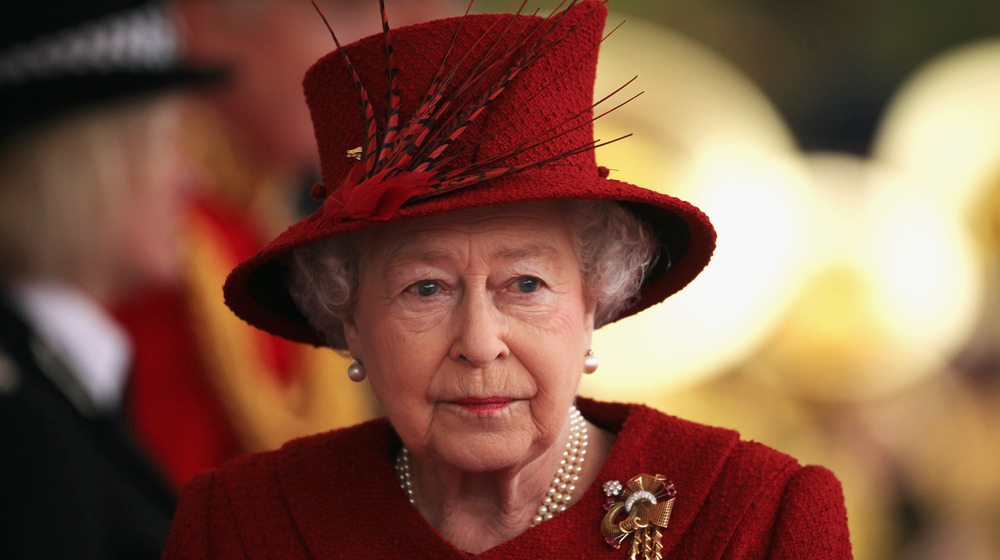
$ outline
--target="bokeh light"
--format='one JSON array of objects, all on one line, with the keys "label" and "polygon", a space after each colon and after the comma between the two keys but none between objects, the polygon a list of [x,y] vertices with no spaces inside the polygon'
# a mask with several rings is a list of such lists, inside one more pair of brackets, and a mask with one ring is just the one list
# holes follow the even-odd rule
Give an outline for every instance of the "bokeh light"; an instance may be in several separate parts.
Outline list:
[{"label": "bokeh light", "polygon": [[[597,91],[611,91],[630,78],[621,68],[641,74],[638,86],[655,93],[642,96],[597,123],[597,137],[610,138],[632,131],[635,136],[601,149],[598,162],[613,169],[613,177],[688,199],[708,213],[719,232],[720,244],[711,264],[697,281],[664,304],[621,323],[605,327],[594,336],[605,374],[586,379],[582,392],[620,398],[635,398],[636,389],[661,391],[691,383],[722,370],[756,347],[791,301],[808,263],[808,189],[804,188],[805,175],[786,127],[765,97],[732,66],[694,41],[631,18],[602,51]],[[639,48],[652,55],[638,59],[633,54]]]}]

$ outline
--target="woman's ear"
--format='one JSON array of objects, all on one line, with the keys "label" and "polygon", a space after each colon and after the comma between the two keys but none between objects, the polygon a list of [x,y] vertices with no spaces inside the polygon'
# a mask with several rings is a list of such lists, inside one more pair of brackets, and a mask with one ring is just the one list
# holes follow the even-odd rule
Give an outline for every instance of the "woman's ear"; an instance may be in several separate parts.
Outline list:
[{"label": "woman's ear", "polygon": [[362,354],[362,348],[361,339],[353,312],[342,320],[343,329],[348,351],[354,359],[359,360]]},{"label": "woman's ear", "polygon": [[587,301],[584,315],[585,341],[586,347],[590,348],[592,341],[592,336],[595,326],[596,306],[592,301]]},{"label": "woman's ear", "polygon": [[595,328],[596,304],[595,298],[586,294],[584,302],[585,311],[584,318],[587,329],[592,332]]}]

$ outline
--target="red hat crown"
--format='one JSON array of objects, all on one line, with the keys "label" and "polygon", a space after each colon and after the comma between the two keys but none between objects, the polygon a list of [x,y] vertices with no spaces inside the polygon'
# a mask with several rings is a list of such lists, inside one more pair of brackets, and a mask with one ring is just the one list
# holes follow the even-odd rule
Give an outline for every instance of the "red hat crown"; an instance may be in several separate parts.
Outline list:
[{"label": "red hat crown", "polygon": [[598,172],[593,153],[592,88],[606,9],[600,2],[588,2],[546,18],[526,17],[514,14],[467,16],[391,31],[386,24],[382,35],[370,37],[326,56],[309,69],[303,85],[312,115],[322,164],[323,182],[312,194],[324,200],[323,222],[336,219],[388,219],[406,201],[418,200],[532,169],[555,165],[561,173],[595,177]]},{"label": "red hat crown", "polygon": [[227,305],[239,316],[262,329],[293,340],[321,345],[322,339],[291,300],[285,285],[286,267],[283,257],[299,248],[330,238],[394,222],[484,206],[553,200],[606,200],[618,202],[648,222],[659,237],[660,253],[656,265],[647,274],[639,299],[617,318],[633,314],[679,291],[705,267],[714,248],[715,233],[707,218],[696,207],[678,199],[607,178],[607,170],[597,166],[593,150],[593,87],[606,10],[602,1],[585,0],[547,17],[512,14],[468,15],[390,30],[383,14],[383,32],[327,54],[309,70],[303,83],[321,157],[323,184],[313,188],[313,195],[324,201],[321,208],[292,227],[233,271],[224,287]]}]

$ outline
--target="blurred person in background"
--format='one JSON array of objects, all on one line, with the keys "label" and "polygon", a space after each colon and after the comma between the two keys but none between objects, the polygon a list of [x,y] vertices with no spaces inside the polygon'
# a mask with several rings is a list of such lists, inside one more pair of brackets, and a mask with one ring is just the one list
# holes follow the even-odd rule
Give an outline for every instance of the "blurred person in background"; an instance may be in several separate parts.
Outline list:
[{"label": "blurred person in background", "polygon": [[[348,366],[344,358],[262,333],[233,317],[221,302],[219,288],[229,270],[263,246],[265,240],[294,221],[318,172],[311,122],[304,106],[301,79],[307,68],[329,48],[330,36],[309,3],[280,0],[174,0],[172,4],[184,35],[187,55],[192,63],[224,62],[232,70],[226,87],[204,92],[185,119],[183,133],[185,149],[195,162],[199,194],[187,212],[183,234],[184,254],[183,273],[179,282],[140,294],[117,308],[117,314],[136,342],[136,370],[128,401],[138,431],[177,489],[196,473],[245,452],[271,449],[292,438],[353,423],[375,414],[369,392],[330,373]],[[362,9],[352,0],[322,0],[318,2],[350,39],[375,31],[380,25],[377,12]],[[399,16],[406,23],[434,18],[450,0],[398,3]]]},{"label": "blurred person in background", "polygon": [[177,88],[217,81],[219,72],[182,63],[179,35],[164,5],[146,0],[42,0],[34,2],[5,2],[0,10],[0,267],[0,555],[6,558],[142,559],[159,557],[175,505],[173,494],[130,431],[121,407],[131,367],[131,342],[107,311],[128,295],[155,283],[172,282],[178,271],[178,219],[190,186],[176,146],[182,98]]}]

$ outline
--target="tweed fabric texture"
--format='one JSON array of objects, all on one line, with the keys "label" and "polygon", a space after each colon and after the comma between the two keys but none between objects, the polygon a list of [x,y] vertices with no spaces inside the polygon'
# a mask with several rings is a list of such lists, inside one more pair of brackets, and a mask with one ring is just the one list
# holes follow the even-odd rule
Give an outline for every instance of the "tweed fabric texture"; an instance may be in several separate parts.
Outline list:
[{"label": "tweed fabric texture", "polygon": [[821,467],[800,465],[793,458],[756,443],[742,441],[736,432],[691,423],[640,405],[609,404],[579,398],[578,405],[589,421],[617,433],[617,440],[594,485],[567,511],[480,555],[470,555],[455,548],[421,517],[398,485],[391,460],[400,443],[385,419],[290,442],[280,450],[243,458],[219,470],[201,475],[185,489],[163,559],[224,559],[279,558],[287,559],[382,558],[488,559],[561,558],[626,559],[628,550],[609,547],[598,530],[604,513],[601,485],[608,480],[626,480],[639,473],[664,474],[679,491],[672,518],[662,538],[664,559],[730,559],[848,559],[852,557],[841,486],[832,473]]},{"label": "tweed fabric texture", "polygon": [[[548,166],[538,167],[403,205],[387,220],[330,217],[325,207],[287,230],[263,250],[234,269],[224,288],[227,305],[240,317],[259,328],[296,341],[322,345],[321,337],[312,329],[286,293],[284,255],[312,243],[384,224],[469,208],[550,200],[606,200],[619,202],[648,222],[657,234],[661,250],[657,265],[647,276],[639,300],[615,320],[639,312],[683,288],[707,265],[715,246],[715,233],[707,217],[694,206],[670,196],[607,178],[607,171],[598,167],[593,149],[567,156]],[[564,133],[504,160],[504,165],[517,166],[558,156],[593,142],[593,87],[606,10],[602,2],[584,1],[551,20],[556,23],[544,40],[549,42],[541,58],[521,72],[444,153],[456,157],[448,166],[455,169],[498,155],[529,140],[548,137],[546,131],[565,121]],[[500,66],[477,70],[475,64],[497,40],[499,52],[515,52],[536,40],[549,25],[537,17],[502,14],[453,18],[392,30],[394,66],[398,68],[402,121],[414,113],[449,48],[453,51],[447,60],[458,63],[457,76],[479,71],[488,78],[464,95],[475,99],[507,69]],[[339,51],[321,58],[308,72],[303,85],[311,112],[322,164],[323,186],[315,191],[329,196],[343,184],[354,161],[347,153],[364,144],[366,129],[352,79]],[[368,93],[376,116],[387,112],[387,62],[381,34],[344,47]]]}]

